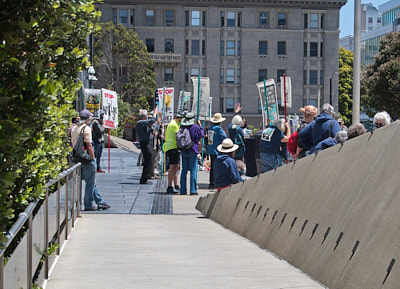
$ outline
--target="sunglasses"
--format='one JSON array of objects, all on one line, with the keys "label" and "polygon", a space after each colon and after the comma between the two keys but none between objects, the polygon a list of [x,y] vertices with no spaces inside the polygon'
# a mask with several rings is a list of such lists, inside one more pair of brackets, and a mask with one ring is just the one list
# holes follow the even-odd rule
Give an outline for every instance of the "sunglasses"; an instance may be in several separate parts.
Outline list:
[{"label": "sunglasses", "polygon": [[382,123],[375,123],[375,126],[378,127],[382,127],[385,125]]}]

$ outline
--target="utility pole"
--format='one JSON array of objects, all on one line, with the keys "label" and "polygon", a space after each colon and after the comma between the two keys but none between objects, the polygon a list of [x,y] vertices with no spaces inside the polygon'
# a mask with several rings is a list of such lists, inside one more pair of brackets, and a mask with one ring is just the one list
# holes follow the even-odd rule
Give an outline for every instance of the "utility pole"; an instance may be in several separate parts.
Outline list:
[{"label": "utility pole", "polygon": [[360,69],[361,64],[360,47],[361,25],[361,0],[355,0],[354,17],[354,48],[353,71],[353,103],[352,110],[353,112],[352,123],[355,124],[359,123],[360,111],[360,73],[361,67]]}]

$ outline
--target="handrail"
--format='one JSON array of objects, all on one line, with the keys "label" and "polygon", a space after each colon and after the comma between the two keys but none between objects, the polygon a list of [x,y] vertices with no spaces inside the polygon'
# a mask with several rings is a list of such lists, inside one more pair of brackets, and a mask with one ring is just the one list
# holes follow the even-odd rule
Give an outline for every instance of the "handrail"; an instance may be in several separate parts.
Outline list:
[{"label": "handrail", "polygon": [[[37,198],[28,204],[27,208],[21,213],[16,221],[5,235],[8,239],[6,243],[3,243],[0,249],[0,289],[4,288],[5,279],[4,270],[8,264],[4,265],[4,253],[24,226],[28,237],[27,256],[26,263],[28,269],[25,278],[21,278],[22,280],[27,279],[27,285],[22,288],[32,288],[32,277],[34,272],[32,272],[32,234],[33,230],[32,223],[34,218],[33,213],[37,207],[40,211],[44,205],[45,213],[44,232],[46,232],[44,240],[45,248],[43,253],[44,258],[44,265],[42,270],[45,270],[44,278],[48,278],[48,257],[44,254],[49,246],[48,235],[52,236],[56,235],[59,246],[63,239],[60,236],[60,231],[65,230],[64,240],[68,240],[69,231],[68,226],[74,227],[75,217],[79,217],[80,202],[82,194],[81,173],[81,162],[75,165],[59,174],[56,179],[50,180],[44,188],[45,192],[44,202],[38,207],[39,199]],[[49,188],[56,183],[57,187],[54,193],[57,194],[57,228],[53,231],[49,232],[49,209],[48,201],[50,197],[48,193]],[[60,182],[65,179],[65,202],[63,209],[60,199]],[[60,218],[61,212],[65,213],[64,219]],[[72,185],[69,187],[68,185],[71,180]]]}]

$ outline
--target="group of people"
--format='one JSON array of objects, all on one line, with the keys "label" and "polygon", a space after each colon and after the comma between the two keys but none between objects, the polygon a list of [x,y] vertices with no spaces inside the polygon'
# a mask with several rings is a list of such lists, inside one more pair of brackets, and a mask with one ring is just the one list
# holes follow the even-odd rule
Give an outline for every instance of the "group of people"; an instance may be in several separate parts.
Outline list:
[{"label": "group of people", "polygon": [[[166,192],[170,194],[175,193],[186,195],[188,190],[190,195],[197,195],[197,175],[198,165],[201,161],[202,139],[205,138],[203,155],[210,160],[209,189],[221,189],[235,183],[241,182],[245,169],[244,154],[246,149],[244,143],[244,130],[246,126],[246,120],[239,115],[241,108],[239,103],[235,107],[235,113],[226,133],[222,127],[222,123],[226,120],[220,113],[215,113],[206,128],[203,128],[201,122],[196,119],[194,113],[179,113],[166,125],[165,132],[160,132],[163,143],[162,149],[165,154],[168,174],[168,184]],[[366,129],[362,123],[355,124],[347,128],[342,120],[330,104],[324,104],[319,114],[317,108],[311,105],[300,108],[302,119],[300,124],[292,133],[289,123],[283,119],[267,120],[267,125],[255,133],[255,159],[257,167],[257,173],[263,173],[274,169],[288,162],[288,143],[293,147],[290,151],[292,161],[320,151],[365,133]],[[146,147],[146,140],[151,139],[154,129],[154,124],[158,118],[156,109],[152,118],[148,119],[146,113],[142,116],[136,127],[137,134],[144,157],[144,165],[140,184],[146,184],[152,175],[149,168],[154,160]],[[187,127],[193,145],[189,148],[179,149],[177,143],[177,133]],[[379,128],[390,123],[390,116],[385,112],[378,112],[374,118],[375,127]],[[189,188],[187,188],[187,175],[190,171]],[[181,167],[180,179],[178,182],[178,173]]]}]

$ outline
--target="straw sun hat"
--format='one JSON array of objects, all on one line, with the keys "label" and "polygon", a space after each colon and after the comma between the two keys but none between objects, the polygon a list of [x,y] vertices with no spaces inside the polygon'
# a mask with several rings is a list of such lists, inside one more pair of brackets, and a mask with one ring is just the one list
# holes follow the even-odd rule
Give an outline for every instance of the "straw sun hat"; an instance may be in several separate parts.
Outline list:
[{"label": "straw sun hat", "polygon": [[235,144],[233,144],[232,140],[229,138],[227,138],[223,140],[222,144],[218,145],[217,150],[220,152],[225,153],[229,153],[234,151],[238,149],[239,146]]},{"label": "straw sun hat", "polygon": [[211,122],[215,123],[219,123],[225,120],[225,119],[227,119],[222,117],[221,113],[215,113],[212,119],[211,118]]}]

